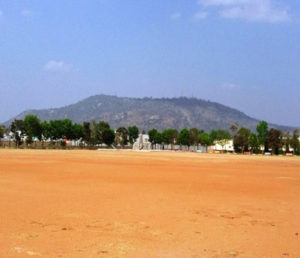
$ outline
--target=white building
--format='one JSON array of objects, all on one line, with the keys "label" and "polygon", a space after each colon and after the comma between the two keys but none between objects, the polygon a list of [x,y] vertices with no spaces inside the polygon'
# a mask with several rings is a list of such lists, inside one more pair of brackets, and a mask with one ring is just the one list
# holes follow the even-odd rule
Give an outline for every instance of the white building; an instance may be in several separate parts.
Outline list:
[{"label": "white building", "polygon": [[147,134],[139,134],[139,136],[136,141],[133,145],[133,150],[150,150],[151,148],[151,143],[149,141],[149,135]]},{"label": "white building", "polygon": [[[224,145],[222,142],[218,141],[220,142],[215,142],[215,144],[213,146],[213,150],[218,151],[234,151],[233,140],[229,140],[225,142],[224,141]],[[222,145],[223,144],[223,147]]]}]

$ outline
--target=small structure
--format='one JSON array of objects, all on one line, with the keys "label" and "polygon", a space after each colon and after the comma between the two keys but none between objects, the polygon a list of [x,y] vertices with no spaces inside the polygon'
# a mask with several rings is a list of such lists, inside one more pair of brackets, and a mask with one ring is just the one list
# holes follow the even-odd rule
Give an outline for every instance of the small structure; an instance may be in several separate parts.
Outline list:
[{"label": "small structure", "polygon": [[151,150],[151,143],[149,141],[149,135],[147,134],[139,134],[139,136],[136,141],[133,145],[133,150]]},{"label": "small structure", "polygon": [[220,143],[221,142],[215,142],[214,146],[213,147],[214,150],[217,151],[228,151],[232,152],[234,151],[233,140],[228,140],[226,144],[222,146]]}]

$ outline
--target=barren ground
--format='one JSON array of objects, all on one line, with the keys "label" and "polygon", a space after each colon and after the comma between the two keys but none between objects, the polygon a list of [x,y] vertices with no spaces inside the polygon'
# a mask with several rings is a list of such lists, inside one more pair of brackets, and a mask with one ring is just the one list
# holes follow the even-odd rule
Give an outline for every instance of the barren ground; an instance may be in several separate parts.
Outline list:
[{"label": "barren ground", "polygon": [[152,152],[144,153],[120,151],[58,151],[0,150],[0,257],[168,257],[300,257],[300,158],[222,155],[188,153]]}]

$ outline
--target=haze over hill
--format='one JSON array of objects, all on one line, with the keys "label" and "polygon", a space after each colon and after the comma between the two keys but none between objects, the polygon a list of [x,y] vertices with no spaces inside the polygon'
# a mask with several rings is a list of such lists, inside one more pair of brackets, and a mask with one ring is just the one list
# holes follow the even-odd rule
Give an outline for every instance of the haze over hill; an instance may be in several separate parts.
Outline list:
[{"label": "haze over hill", "polygon": [[[28,110],[13,118],[14,119],[22,119],[29,114],[35,114],[42,120],[51,120],[68,118],[75,122],[81,123],[85,121],[98,121],[103,120],[109,122],[112,127],[115,128],[122,126],[136,125],[142,130],[148,130],[152,128],[156,128],[160,130],[167,128],[172,128],[181,129],[185,127],[190,128],[194,127],[208,131],[212,129],[229,129],[231,124],[236,123],[254,130],[259,120],[252,118],[237,110],[217,103],[194,98],[181,97],[179,98],[136,98],[120,97],[105,95],[96,95],[78,102],[74,104],[59,108],[36,110]],[[292,127],[273,125],[269,125],[284,130],[292,130]],[[5,125],[9,125],[12,120],[5,122]]]}]

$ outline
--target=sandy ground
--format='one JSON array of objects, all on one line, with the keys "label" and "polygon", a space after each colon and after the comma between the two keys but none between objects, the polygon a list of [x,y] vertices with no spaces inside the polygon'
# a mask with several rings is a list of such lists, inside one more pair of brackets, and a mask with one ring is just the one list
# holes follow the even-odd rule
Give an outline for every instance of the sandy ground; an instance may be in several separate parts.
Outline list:
[{"label": "sandy ground", "polygon": [[189,153],[151,152],[145,153],[113,151],[54,151],[0,150],[0,257],[169,257],[300,257],[300,158],[222,155]]}]

